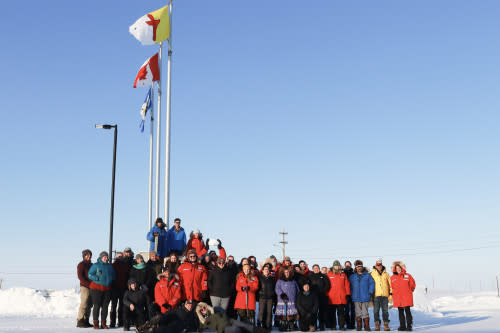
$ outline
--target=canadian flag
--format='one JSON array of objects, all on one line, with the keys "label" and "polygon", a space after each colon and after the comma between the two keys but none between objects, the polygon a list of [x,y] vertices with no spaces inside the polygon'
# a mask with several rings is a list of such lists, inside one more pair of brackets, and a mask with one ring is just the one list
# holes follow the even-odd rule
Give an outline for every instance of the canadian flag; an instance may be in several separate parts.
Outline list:
[{"label": "canadian flag", "polygon": [[134,82],[134,88],[139,87],[151,86],[153,82],[160,80],[160,74],[158,60],[158,52],[156,54],[149,58],[141,67],[138,72]]}]

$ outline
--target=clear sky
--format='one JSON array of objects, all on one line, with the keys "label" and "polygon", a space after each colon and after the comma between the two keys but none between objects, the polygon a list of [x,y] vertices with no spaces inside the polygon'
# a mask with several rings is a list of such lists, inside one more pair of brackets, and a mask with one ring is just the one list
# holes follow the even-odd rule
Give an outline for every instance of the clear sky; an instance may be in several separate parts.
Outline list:
[{"label": "clear sky", "polygon": [[[171,217],[181,217],[187,232],[198,227],[206,237],[220,238],[227,250],[237,258],[254,253],[259,261],[273,253],[279,255],[280,230],[287,229],[288,253],[293,259],[330,266],[334,260],[363,259],[370,268],[380,255],[388,267],[393,260],[403,260],[418,283],[456,289],[491,289],[495,276],[500,273],[500,151],[500,45],[499,1],[349,1],[212,1],[174,0],[173,23]],[[139,132],[139,110],[147,90],[131,88],[138,68],[158,47],[141,45],[127,30],[137,18],[166,4],[160,1],[30,1],[5,2],[0,27],[0,71],[1,139],[0,190],[0,276],[5,286],[64,287],[77,286],[76,265],[85,247],[97,254],[108,246],[113,131],[95,130],[94,123],[119,124],[115,212],[115,247],[120,250],[129,245],[136,251],[146,249],[149,134]]]}]

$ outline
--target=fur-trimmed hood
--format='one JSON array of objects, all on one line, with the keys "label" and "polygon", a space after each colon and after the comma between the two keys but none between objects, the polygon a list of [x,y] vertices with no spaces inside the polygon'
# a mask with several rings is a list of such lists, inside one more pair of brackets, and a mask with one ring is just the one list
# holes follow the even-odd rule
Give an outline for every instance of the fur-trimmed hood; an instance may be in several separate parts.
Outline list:
[{"label": "fur-trimmed hood", "polygon": [[[214,314],[214,310],[213,307],[212,307],[206,303],[202,302],[199,302],[196,307],[195,311],[198,318],[201,324],[205,324],[206,320],[206,318]],[[205,317],[202,315],[201,310],[204,307],[208,308],[207,309],[207,316]]]},{"label": "fur-trimmed hood", "polygon": [[263,266],[266,264],[271,264],[272,268],[273,271],[276,267],[272,258],[267,258],[262,262],[261,263],[259,267],[259,270],[262,271]]},{"label": "fur-trimmed hood", "polygon": [[[157,278],[160,282],[162,278],[166,278],[166,274],[164,274],[168,272],[166,271],[163,272],[157,275]],[[179,280],[179,275],[175,274],[169,274],[169,279],[170,281],[173,277],[174,278],[178,280]]]},{"label": "fur-trimmed hood", "polygon": [[401,261],[394,261],[391,266],[391,272],[393,272],[393,274],[396,270],[396,266],[398,265],[403,269],[401,270],[406,271],[406,265]]}]

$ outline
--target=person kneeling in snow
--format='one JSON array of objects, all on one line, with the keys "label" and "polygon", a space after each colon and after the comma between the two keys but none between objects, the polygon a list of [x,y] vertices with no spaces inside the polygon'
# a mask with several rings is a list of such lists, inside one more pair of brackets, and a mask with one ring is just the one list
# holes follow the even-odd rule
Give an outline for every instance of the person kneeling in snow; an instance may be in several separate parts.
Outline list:
[{"label": "person kneeling in snow", "polygon": [[123,308],[124,331],[129,331],[131,323],[134,323],[136,327],[142,326],[145,323],[147,314],[146,309],[148,303],[149,305],[149,298],[147,292],[141,290],[137,287],[137,283],[135,279],[132,278],[128,280],[128,289],[125,293],[123,298],[124,310]]},{"label": "person kneeling in snow", "polygon": [[199,320],[198,333],[206,329],[214,330],[218,333],[238,333],[242,332],[257,333],[269,333],[270,330],[254,326],[251,324],[229,318],[226,313],[220,312],[215,312],[213,308],[204,302],[200,302],[196,307],[196,314]]}]

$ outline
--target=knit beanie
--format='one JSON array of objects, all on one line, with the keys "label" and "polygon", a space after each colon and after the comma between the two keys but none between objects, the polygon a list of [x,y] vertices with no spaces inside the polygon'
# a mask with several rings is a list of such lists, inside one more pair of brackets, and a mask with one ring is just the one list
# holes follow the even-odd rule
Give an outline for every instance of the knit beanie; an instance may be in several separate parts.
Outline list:
[{"label": "knit beanie", "polygon": [[99,255],[99,258],[101,258],[105,256],[107,256],[109,259],[109,256],[107,252],[106,251],[102,251]]},{"label": "knit beanie", "polygon": [[337,260],[336,259],[333,263],[333,267],[337,266],[341,266],[340,262]]},{"label": "knit beanie", "polygon": [[363,262],[360,260],[356,260],[354,263],[355,268],[356,267],[361,266],[363,266]]},{"label": "knit beanie", "polygon": [[142,259],[140,260],[144,261],[144,259],[142,255],[141,254],[137,254],[135,258],[137,260],[138,259]]}]

